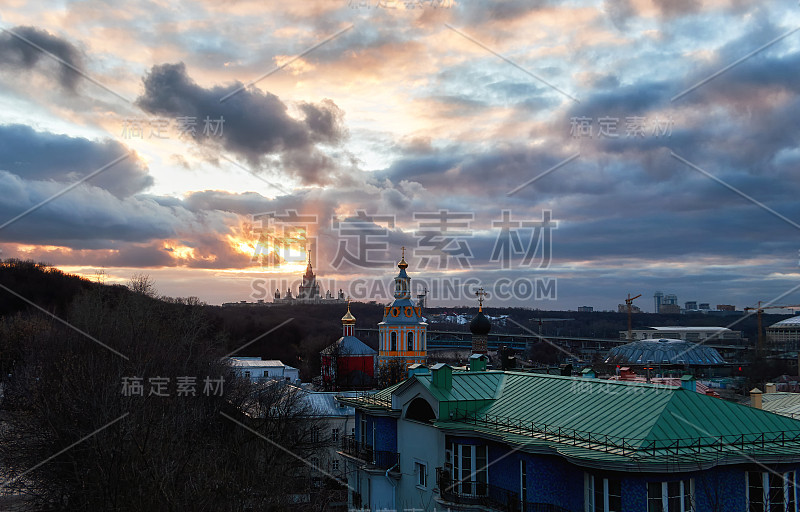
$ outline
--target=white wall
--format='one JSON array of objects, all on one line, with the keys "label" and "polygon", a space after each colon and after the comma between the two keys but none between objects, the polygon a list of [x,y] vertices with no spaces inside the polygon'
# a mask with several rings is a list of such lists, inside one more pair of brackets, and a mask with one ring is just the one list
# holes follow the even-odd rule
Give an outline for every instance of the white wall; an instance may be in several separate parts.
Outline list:
[{"label": "white wall", "polygon": [[[401,510],[414,508],[429,511],[434,510],[434,502],[432,489],[436,486],[436,468],[444,465],[444,434],[433,427],[419,422],[402,419],[398,421],[398,447],[402,447],[400,454],[402,475],[397,490],[397,509]],[[414,472],[416,460],[427,464],[427,484],[425,489],[417,488],[417,476]]]}]

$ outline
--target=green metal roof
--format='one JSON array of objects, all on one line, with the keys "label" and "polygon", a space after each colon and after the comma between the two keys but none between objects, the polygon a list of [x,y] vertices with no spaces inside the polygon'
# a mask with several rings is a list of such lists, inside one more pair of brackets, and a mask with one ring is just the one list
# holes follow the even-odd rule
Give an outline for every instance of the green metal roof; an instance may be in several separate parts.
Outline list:
[{"label": "green metal roof", "polygon": [[674,386],[514,372],[465,372],[453,371],[451,389],[440,389],[433,385],[431,375],[417,375],[401,384],[373,395],[382,399],[376,406],[391,407],[391,393],[421,383],[439,403],[438,427],[450,431],[468,431],[501,438],[507,442],[554,449],[565,456],[610,463],[635,461],[639,464],[651,462],[698,462],[738,456],[756,456],[789,457],[800,461],[800,421],[712,397]]}]

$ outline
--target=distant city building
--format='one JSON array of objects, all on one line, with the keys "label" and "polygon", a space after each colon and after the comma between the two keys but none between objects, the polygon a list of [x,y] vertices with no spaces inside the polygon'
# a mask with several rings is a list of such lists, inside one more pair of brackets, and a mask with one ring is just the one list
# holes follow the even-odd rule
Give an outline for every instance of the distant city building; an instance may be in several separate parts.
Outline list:
[{"label": "distant city building", "polygon": [[327,389],[344,389],[372,387],[378,352],[359,340],[354,334],[356,319],[351,313],[348,303],[347,312],[342,318],[343,335],[333,344],[322,350],[320,354],[322,384]]},{"label": "distant city building", "polygon": [[[618,304],[618,308],[617,312],[620,313],[627,313],[628,311],[628,305],[626,304]],[[631,312],[634,313],[640,313],[642,312],[640,308],[634,304],[632,304],[631,307]],[[663,309],[663,304],[662,307]]]},{"label": "distant city building", "polygon": [[283,363],[279,360],[263,360],[259,357],[231,357],[227,359],[230,366],[236,371],[238,375],[247,379],[251,382],[263,382],[276,379],[288,381],[292,383],[299,382],[299,370]]},{"label": "distant city building", "polygon": [[660,313],[660,308],[663,302],[664,294],[660,291],[656,291],[654,295],[654,312],[656,313]]},{"label": "distant city building", "polygon": [[800,315],[799,315],[778,322],[769,326],[766,331],[766,338],[767,344],[789,351],[796,351],[800,346]]},{"label": "distant city building", "polygon": [[680,306],[676,304],[666,304],[666,303],[661,305],[659,312],[661,314],[680,314],[681,312]]},{"label": "distant city building", "polygon": [[302,278],[302,283],[299,288],[297,296],[293,296],[291,289],[289,289],[281,296],[280,290],[276,290],[273,299],[273,304],[342,304],[346,303],[344,292],[340,289],[335,298],[329,289],[323,298],[320,293],[320,287],[316,280],[316,276],[313,270],[309,251],[308,261],[306,270]]},{"label": "distant city building", "polygon": [[697,305],[697,301],[686,301],[684,307],[687,311],[690,310],[694,310],[698,309]]},{"label": "distant city building", "polygon": [[578,312],[593,312],[593,307],[589,306],[579,306],[577,309]]},{"label": "distant city building", "polygon": [[736,309],[734,305],[719,304],[715,308],[719,311],[736,311]]},{"label": "distant city building", "polygon": [[708,303],[700,303],[698,307],[701,310],[710,310],[710,304]]},{"label": "distant city building", "polygon": [[[695,327],[673,326],[660,326],[656,327],[650,327],[643,329],[634,329],[631,331],[633,340],[659,339],[663,338],[699,342],[711,339],[717,344],[741,345],[748,341],[742,335],[742,331],[734,331],[728,328],[722,327]],[[621,340],[627,339],[627,330],[618,332]]]},{"label": "distant city building", "polygon": [[408,265],[404,258],[404,247],[402,257],[398,264],[399,272],[395,279],[394,298],[392,304],[384,307],[383,321],[378,324],[379,332],[379,349],[378,362],[379,366],[392,361],[398,361],[404,369],[416,363],[425,364],[427,355],[426,338],[427,324],[422,317],[421,307],[417,306],[411,298],[411,280],[406,271]]}]

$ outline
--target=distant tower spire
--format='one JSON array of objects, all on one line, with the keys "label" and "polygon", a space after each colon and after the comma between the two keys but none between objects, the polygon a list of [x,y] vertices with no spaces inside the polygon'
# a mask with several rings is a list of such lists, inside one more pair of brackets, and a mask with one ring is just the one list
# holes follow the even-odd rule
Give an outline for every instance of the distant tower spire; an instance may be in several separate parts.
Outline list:
[{"label": "distant tower spire", "polygon": [[485,298],[486,294],[486,293],[482,287],[475,292],[475,293],[478,298],[479,302],[479,312],[482,312],[482,304]]},{"label": "distant tower spire", "polygon": [[491,323],[482,310],[482,303],[486,295],[487,295],[483,288],[479,288],[476,292],[479,302],[479,311],[469,323],[469,328],[472,334],[472,354],[486,354],[488,351],[488,335],[491,330]]},{"label": "distant tower spire", "polygon": [[346,314],[342,317],[343,331],[343,336],[354,336],[354,327],[356,319],[350,311],[350,299],[348,296],[347,301],[347,310]]}]

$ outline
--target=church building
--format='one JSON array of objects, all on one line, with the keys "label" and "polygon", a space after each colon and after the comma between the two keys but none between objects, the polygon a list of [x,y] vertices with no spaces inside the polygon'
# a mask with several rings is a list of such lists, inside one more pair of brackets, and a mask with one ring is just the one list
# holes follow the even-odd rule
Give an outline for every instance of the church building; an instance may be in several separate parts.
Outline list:
[{"label": "church building", "polygon": [[333,344],[325,348],[320,354],[322,384],[326,389],[337,390],[342,388],[346,389],[367,388],[373,385],[376,351],[364,343],[355,336],[355,327],[356,319],[350,311],[350,305],[348,300],[347,312],[342,318],[342,336]]},{"label": "church building", "polygon": [[379,330],[379,347],[378,362],[379,366],[398,360],[404,369],[415,363],[425,364],[427,355],[426,338],[427,323],[423,320],[421,307],[415,304],[411,298],[410,278],[406,272],[408,265],[404,258],[405,247],[398,266],[400,270],[395,280],[393,304],[384,307],[384,314],[383,321],[378,324]]}]

